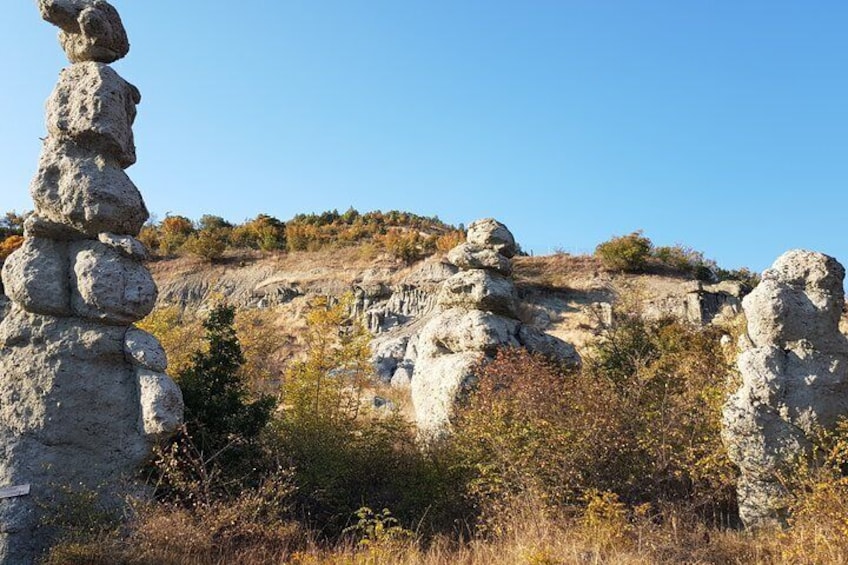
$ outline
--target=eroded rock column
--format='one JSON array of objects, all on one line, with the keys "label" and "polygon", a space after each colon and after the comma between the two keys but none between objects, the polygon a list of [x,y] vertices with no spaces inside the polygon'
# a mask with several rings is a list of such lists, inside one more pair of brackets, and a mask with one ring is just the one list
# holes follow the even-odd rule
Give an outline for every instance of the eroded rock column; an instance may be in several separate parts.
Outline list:
[{"label": "eroded rock column", "polygon": [[494,356],[498,348],[506,346],[524,347],[570,364],[579,364],[579,357],[571,345],[521,322],[517,315],[517,293],[512,277],[512,258],[517,250],[513,235],[504,225],[492,219],[484,219],[473,223],[468,227],[467,241],[449,252],[447,259],[461,270],[444,282],[437,296],[437,314],[422,330],[418,338],[418,353],[411,385],[419,435],[427,442],[450,431],[450,420],[457,397],[471,384],[472,370],[481,359]]},{"label": "eroded rock column", "polygon": [[20,486],[30,494],[0,499],[0,563],[32,563],[58,533],[46,524],[52,512],[60,513],[68,492],[83,490],[98,493],[99,505],[116,506],[133,489],[136,470],[149,456],[153,444],[174,431],[182,422],[182,399],[179,389],[165,373],[167,366],[164,352],[154,337],[131,326],[152,311],[158,291],[143,262],[147,253],[136,237],[148,215],[140,193],[123,170],[137,161],[132,129],[140,92],[107,65],[127,54],[130,45],[116,10],[103,0],[39,0],[42,18],[60,27],[60,42],[72,64],[63,71],[47,106],[47,136],[31,192],[36,210],[27,222],[24,245],[6,260],[1,276],[12,307],[0,330],[0,487]]},{"label": "eroded rock column", "polygon": [[785,524],[786,516],[785,480],[791,477],[801,460],[809,455],[810,440],[820,428],[829,429],[841,418],[848,416],[848,341],[839,331],[839,321],[844,303],[844,267],[831,257],[809,251],[793,250],[783,255],[763,274],[761,284],[742,301],[747,320],[747,344],[737,360],[743,384],[724,406],[723,437],[731,458],[741,470],[738,492],[741,519],[750,527]]}]

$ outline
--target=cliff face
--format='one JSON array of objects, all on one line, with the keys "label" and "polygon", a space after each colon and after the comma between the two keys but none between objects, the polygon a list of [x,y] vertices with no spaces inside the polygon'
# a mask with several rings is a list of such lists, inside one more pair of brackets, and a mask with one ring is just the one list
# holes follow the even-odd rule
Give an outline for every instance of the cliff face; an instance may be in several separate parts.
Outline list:
[{"label": "cliff face", "polygon": [[[209,300],[222,297],[238,308],[267,310],[279,318],[279,326],[297,331],[310,298],[318,296],[340,296],[348,292],[354,295],[354,307],[374,336],[375,361],[381,378],[389,383],[399,367],[403,369],[399,384],[415,352],[415,337],[433,314],[440,285],[459,270],[443,256],[435,256],[412,265],[407,265],[384,254],[375,254],[359,248],[243,257],[212,265],[188,258],[159,261],[149,265],[160,290],[158,306],[175,306],[199,312]],[[516,313],[521,322],[573,344],[580,350],[592,339],[602,324],[609,321],[614,303],[625,299],[628,308],[638,307],[649,317],[670,315],[696,323],[706,323],[740,311],[743,290],[737,282],[709,285],[673,276],[650,274],[635,275],[605,272],[594,258],[563,255],[541,257],[515,257],[513,276],[518,297]]]}]

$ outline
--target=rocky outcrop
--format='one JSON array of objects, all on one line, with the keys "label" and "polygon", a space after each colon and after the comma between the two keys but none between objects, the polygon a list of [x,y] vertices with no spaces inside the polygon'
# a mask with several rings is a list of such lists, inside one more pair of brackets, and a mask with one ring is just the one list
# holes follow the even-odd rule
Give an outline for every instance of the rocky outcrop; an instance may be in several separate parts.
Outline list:
[{"label": "rocky outcrop", "polygon": [[[473,382],[473,369],[482,359],[493,356],[500,346],[524,347],[574,365],[579,364],[579,357],[571,345],[521,323],[517,315],[517,293],[513,281],[509,278],[512,268],[510,259],[518,250],[513,237],[504,224],[488,218],[469,225],[467,241],[450,252],[447,257],[461,270],[442,283],[436,299],[436,313],[421,330],[415,343],[416,350],[411,386],[417,425],[422,439],[428,441],[449,432],[451,416],[455,401]],[[406,368],[399,360],[396,370]]]},{"label": "rocky outcrop", "polygon": [[738,486],[740,514],[746,525],[753,527],[784,523],[786,518],[786,492],[780,477],[791,476],[797,464],[809,454],[810,440],[819,430],[831,428],[841,418],[848,416],[848,340],[839,332],[839,322],[844,302],[844,268],[834,258],[808,251],[796,250],[785,253],[765,272],[757,288],[743,300],[748,332],[746,349],[739,355],[738,366],[742,379],[742,385],[724,406],[723,438],[731,458],[742,471]]},{"label": "rocky outcrop", "polygon": [[97,494],[99,505],[119,507],[128,491],[139,491],[132,478],[156,443],[181,426],[183,407],[180,390],[166,374],[166,355],[154,337],[130,326],[151,312],[158,294],[152,278],[142,263],[147,253],[135,237],[148,215],[140,194],[123,170],[136,160],[132,129],[139,92],[105,64],[126,55],[129,47],[118,13],[103,0],[39,0],[42,17],[60,27],[60,42],[73,64],[63,72],[47,105],[47,139],[31,190],[36,209],[25,225],[25,244],[8,258],[2,269],[3,286],[12,303],[0,326],[0,487],[28,486],[28,494],[0,499],[0,563],[33,564],[56,534],[47,524],[50,512],[61,512],[64,496],[79,489]]}]

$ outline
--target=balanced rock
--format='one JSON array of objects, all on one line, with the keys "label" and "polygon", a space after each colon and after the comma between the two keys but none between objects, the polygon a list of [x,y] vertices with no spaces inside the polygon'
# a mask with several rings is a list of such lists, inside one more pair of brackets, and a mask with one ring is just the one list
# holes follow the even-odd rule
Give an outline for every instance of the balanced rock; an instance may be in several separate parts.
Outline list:
[{"label": "balanced rock", "polygon": [[723,412],[723,438],[730,457],[741,471],[738,487],[740,515],[747,526],[754,527],[785,523],[787,506],[786,491],[780,479],[793,473],[797,464],[810,454],[811,440],[819,431],[832,428],[840,418],[848,416],[848,341],[839,331],[838,325],[844,302],[843,289],[844,269],[835,259],[819,253],[795,249],[783,255],[763,274],[761,283],[742,302],[747,317],[750,348],[740,354],[737,362],[743,385],[728,399]]},{"label": "balanced rock", "polygon": [[59,81],[47,104],[47,129],[53,138],[60,141],[70,141],[97,152],[91,156],[111,157],[124,168],[136,163],[136,153],[132,128],[136,115],[136,106],[142,101],[138,89],[123,79],[110,66],[100,63],[89,62],[75,64],[62,71]]},{"label": "balanced rock", "polygon": [[512,273],[512,266],[511,262],[508,258],[491,248],[481,247],[469,243],[465,243],[456,247],[449,252],[446,259],[452,264],[464,270],[477,269],[486,269],[494,271],[509,277]]},{"label": "balanced rock", "polygon": [[428,443],[450,432],[450,419],[457,399],[474,385],[474,369],[479,363],[492,358],[500,347],[524,347],[568,364],[579,364],[580,359],[573,347],[556,338],[524,324],[517,319],[517,290],[509,275],[512,271],[510,257],[517,252],[514,237],[504,225],[494,220],[489,219],[475,222],[469,227],[467,241],[449,252],[448,260],[461,270],[443,282],[437,296],[436,313],[426,324],[418,335],[417,352],[411,383],[412,398],[420,437]]},{"label": "balanced rock", "polygon": [[150,313],[155,305],[157,294],[155,282],[147,269],[141,264],[126,257],[112,248],[97,241],[81,241],[70,244],[70,254],[72,258],[72,306],[74,314],[82,318],[100,320],[109,324],[128,325],[142,319]]},{"label": "balanced rock", "polygon": [[129,46],[118,13],[103,0],[39,0],[42,16],[61,27],[60,39],[72,61],[79,61],[64,71],[48,104],[47,126],[49,134],[31,190],[37,208],[24,225],[24,244],[7,259],[2,270],[3,287],[11,301],[0,319],[0,487],[26,486],[26,494],[0,499],[0,565],[29,565],[36,562],[62,532],[50,524],[51,513],[59,512],[75,494],[94,495],[99,508],[122,510],[128,495],[144,492],[135,477],[140,466],[150,457],[153,445],[177,430],[183,419],[183,403],[179,387],[165,374],[167,359],[155,337],[130,327],[152,310],[158,290],[144,265],[145,249],[135,237],[148,215],[141,196],[123,170],[136,160],[132,127],[140,97],[138,91],[104,63],[125,55]]},{"label": "balanced rock", "polygon": [[492,271],[480,269],[474,269],[459,272],[444,282],[437,298],[438,305],[445,308],[463,307],[467,309],[476,309],[488,311],[515,317],[517,296],[515,287],[511,279]]},{"label": "balanced rock", "polygon": [[490,248],[508,258],[513,257],[517,251],[516,243],[513,235],[505,225],[493,219],[489,218],[476,221],[469,225],[467,231],[467,242],[478,247],[486,248]]},{"label": "balanced rock", "polygon": [[44,147],[38,171],[30,186],[31,195],[35,203],[37,218],[52,223],[53,229],[41,229],[57,238],[97,237],[101,233],[111,233],[137,235],[149,216],[139,191],[121,167],[114,161],[81,149],[73,144],[49,142]]},{"label": "balanced rock", "polygon": [[38,5],[42,18],[60,28],[59,36],[61,45],[71,62],[94,61],[104,63],[111,63],[126,56],[130,48],[127,35],[118,12],[109,4],[102,0],[38,0]]}]

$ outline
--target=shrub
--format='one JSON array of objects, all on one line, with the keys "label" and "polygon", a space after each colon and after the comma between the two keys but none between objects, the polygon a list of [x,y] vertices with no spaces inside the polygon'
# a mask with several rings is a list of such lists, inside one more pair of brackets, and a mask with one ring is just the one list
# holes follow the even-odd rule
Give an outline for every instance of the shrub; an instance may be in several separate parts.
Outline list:
[{"label": "shrub", "polygon": [[595,256],[599,258],[606,269],[614,271],[639,272],[646,268],[652,247],[651,240],[643,236],[641,230],[625,236],[615,237],[598,245],[595,251]]},{"label": "shrub", "polygon": [[574,374],[522,350],[501,350],[493,362],[478,368],[479,387],[457,416],[455,441],[462,461],[475,473],[469,485],[470,496],[481,507],[483,527],[496,529],[516,505],[516,499],[532,497],[540,507],[561,513],[565,507],[582,504],[588,491],[614,492],[625,504],[679,504],[716,522],[726,521],[735,513],[734,473],[720,439],[720,411],[725,391],[725,382],[731,368],[719,345],[719,330],[701,330],[668,320],[649,322],[637,316],[619,316],[586,357],[583,370]]},{"label": "shrub", "polygon": [[363,392],[372,372],[367,332],[360,323],[350,319],[348,301],[333,303],[320,299],[313,303],[307,318],[308,327],[305,333],[306,357],[291,366],[285,377],[282,392],[282,409],[275,421],[269,439],[273,451],[287,455],[287,464],[294,468],[299,512],[327,536],[339,535],[355,512],[363,506],[390,509],[396,518],[407,527],[415,525],[422,533],[434,528],[453,526],[453,517],[462,503],[455,495],[460,485],[451,482],[453,475],[448,462],[434,455],[423,454],[419,449],[411,426],[399,414],[378,415],[364,403]]},{"label": "shrub", "polygon": [[11,235],[0,241],[0,265],[16,250],[21,247],[24,241],[24,237],[17,235]]},{"label": "shrub", "polygon": [[207,261],[214,261],[222,257],[227,245],[227,234],[225,230],[220,228],[214,229],[204,229],[189,236],[182,246],[184,250],[201,258]]}]

